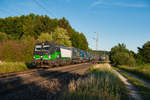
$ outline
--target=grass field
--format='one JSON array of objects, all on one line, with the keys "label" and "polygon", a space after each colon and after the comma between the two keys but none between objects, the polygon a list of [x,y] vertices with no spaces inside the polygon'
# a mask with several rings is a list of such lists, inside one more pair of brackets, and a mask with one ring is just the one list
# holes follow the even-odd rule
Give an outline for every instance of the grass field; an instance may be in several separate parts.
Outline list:
[{"label": "grass field", "polygon": [[143,65],[134,67],[124,66],[118,66],[119,68],[132,73],[145,80],[149,82],[150,82],[150,65]]},{"label": "grass field", "polygon": [[0,65],[0,73],[4,73],[13,72],[24,70],[27,70],[28,68],[25,63],[19,62],[1,62]]},{"label": "grass field", "polygon": [[150,100],[150,89],[145,85],[137,79],[134,78],[130,76],[126,73],[122,72],[122,71],[115,67],[112,67],[119,72],[129,80],[136,88],[141,95],[143,99],[144,100]]},{"label": "grass field", "polygon": [[65,99],[63,100],[129,100],[129,99],[126,93],[127,93],[127,90],[126,90],[124,85],[115,73],[113,73],[111,69],[105,67],[97,68],[92,67],[92,68],[89,69],[89,75],[88,73],[87,77],[81,78],[76,81],[72,80],[68,86],[68,90],[69,91],[65,92]]}]

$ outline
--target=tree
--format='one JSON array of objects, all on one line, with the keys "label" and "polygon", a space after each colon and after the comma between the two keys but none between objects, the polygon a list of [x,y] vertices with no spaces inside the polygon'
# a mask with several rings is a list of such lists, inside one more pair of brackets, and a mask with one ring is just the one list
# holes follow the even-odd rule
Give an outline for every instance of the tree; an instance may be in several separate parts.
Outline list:
[{"label": "tree", "polygon": [[81,43],[80,41],[80,47],[79,48],[83,50],[88,50],[88,43],[86,38],[84,34],[82,33],[79,35]]},{"label": "tree", "polygon": [[[73,29],[68,20],[65,18],[64,17],[60,19],[51,19],[49,16],[45,15],[36,15],[32,13],[28,15],[25,15],[13,17],[0,18],[0,32],[2,32],[6,33],[9,39],[14,40],[19,40],[23,38],[21,37],[27,37],[29,36],[34,37],[35,41],[40,36],[42,32],[45,33],[54,33],[54,30],[55,32],[58,26],[66,31],[66,34],[64,35],[67,35],[70,41],[71,42],[64,41],[66,42],[65,45],[67,46],[71,46],[72,43],[72,46],[83,50],[88,50],[88,43],[84,34],[82,33],[77,32],[75,29]],[[58,41],[57,39],[56,44]],[[60,44],[62,43],[57,43]],[[63,41],[62,39],[61,41]]]},{"label": "tree", "polygon": [[70,38],[67,34],[67,31],[65,29],[58,27],[57,27],[54,32],[52,36],[53,40],[53,42],[59,45],[68,46],[70,47],[72,44],[70,40]]},{"label": "tree", "polygon": [[112,64],[117,65],[125,65],[134,66],[135,64],[135,60],[133,56],[133,52],[131,52],[127,49],[125,44],[118,44],[118,45],[113,47],[110,52],[110,59]]},{"label": "tree", "polygon": [[35,15],[33,14],[29,14],[31,15],[26,16],[24,20],[25,20],[23,26],[23,35],[28,36],[28,35],[33,36],[36,38],[39,34],[38,29],[35,33],[35,25],[36,21],[35,23],[36,19],[35,21]]},{"label": "tree", "polygon": [[150,63],[150,41],[146,42],[142,47],[143,48],[139,48],[138,46],[138,50],[137,59],[145,63]]},{"label": "tree", "polygon": [[0,41],[4,41],[8,39],[8,37],[6,33],[2,32],[0,32]]},{"label": "tree", "polygon": [[82,50],[88,50],[88,43],[86,38],[83,33],[79,34],[78,32],[73,32],[71,36],[72,46],[76,48],[78,48]]},{"label": "tree", "polygon": [[48,41],[52,41],[52,36],[48,33],[41,33],[41,34],[38,38],[39,41],[43,42]]}]

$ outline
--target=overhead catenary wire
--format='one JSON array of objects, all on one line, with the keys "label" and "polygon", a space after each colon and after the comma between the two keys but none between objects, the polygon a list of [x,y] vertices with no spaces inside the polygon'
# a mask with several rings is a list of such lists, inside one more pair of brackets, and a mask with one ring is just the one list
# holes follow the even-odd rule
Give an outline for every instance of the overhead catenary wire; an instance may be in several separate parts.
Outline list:
[{"label": "overhead catenary wire", "polygon": [[21,15],[21,14],[15,11],[14,10],[13,12],[8,10],[9,9],[5,10],[7,9],[1,9],[0,7],[0,11],[6,14],[13,15],[14,15],[14,12],[17,13],[15,14]]},{"label": "overhead catenary wire", "polygon": [[46,12],[51,15],[51,16],[56,17],[53,13],[45,8],[41,3],[36,0],[33,0],[36,4]]},{"label": "overhead catenary wire", "polygon": [[[49,4],[48,6],[48,1],[50,0],[42,0],[42,3],[48,7],[49,6],[50,6]],[[51,10],[49,10],[54,16],[55,18],[56,16],[56,15],[53,10],[52,6],[51,6]]]}]

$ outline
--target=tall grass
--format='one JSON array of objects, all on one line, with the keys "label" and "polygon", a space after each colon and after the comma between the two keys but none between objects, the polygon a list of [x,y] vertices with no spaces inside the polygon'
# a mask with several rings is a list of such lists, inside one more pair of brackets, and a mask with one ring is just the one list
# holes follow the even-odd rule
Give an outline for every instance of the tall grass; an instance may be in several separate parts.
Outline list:
[{"label": "tall grass", "polygon": [[143,100],[150,100],[150,88],[147,87],[149,86],[147,86],[142,82],[135,78],[134,78],[123,71],[122,71],[118,68],[114,67],[112,67],[116,70],[128,79],[129,82],[133,84],[138,91],[140,93]]},{"label": "tall grass", "polygon": [[96,68],[96,70],[93,66],[89,71],[89,73],[86,78],[81,78],[76,81],[75,80],[71,81],[69,85],[68,84],[68,88],[67,92],[65,92],[64,100],[128,100],[128,97],[125,92],[126,92],[124,85],[117,76],[117,75],[112,72],[111,69],[105,68]]},{"label": "tall grass", "polygon": [[28,68],[24,63],[20,62],[2,62],[0,65],[0,73],[5,73],[18,71],[25,70],[29,69]]},{"label": "tall grass", "polygon": [[132,73],[140,77],[141,78],[142,78],[147,81],[150,82],[150,65],[141,65],[139,66],[134,67],[124,66],[117,66],[120,68],[124,70]]},{"label": "tall grass", "polygon": [[1,61],[12,62],[32,62],[33,52],[34,45],[36,41],[35,40],[31,38],[30,40],[17,40],[19,41],[13,40],[9,40],[4,42],[0,42],[0,59]]}]

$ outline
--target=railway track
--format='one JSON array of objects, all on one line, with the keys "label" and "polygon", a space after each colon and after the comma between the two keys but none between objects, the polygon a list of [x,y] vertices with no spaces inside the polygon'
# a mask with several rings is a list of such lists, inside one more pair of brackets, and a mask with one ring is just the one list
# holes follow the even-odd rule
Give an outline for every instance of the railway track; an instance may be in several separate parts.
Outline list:
[{"label": "railway track", "polygon": [[[38,72],[38,71],[46,71],[46,70],[51,70],[51,69],[54,69],[55,70],[55,69],[59,69],[63,67],[65,67],[65,66],[57,66],[57,67],[34,68],[34,69],[25,70],[25,71],[9,72],[9,73],[2,73],[2,74],[0,74],[0,79],[3,79],[4,78],[14,77],[19,75],[31,74],[35,72]],[[66,66],[70,66],[70,65],[66,65]],[[77,65],[80,65],[80,64],[77,64]],[[72,65],[71,65],[72,66]]]},{"label": "railway track", "polygon": [[[83,75],[85,71],[89,68],[91,64],[78,64],[76,65],[70,65],[61,67],[51,68],[40,70],[39,69],[35,71],[36,70],[30,71],[29,72],[30,74],[27,74],[28,72],[25,72],[26,74],[22,73],[22,72],[16,75],[11,75],[8,77],[3,78],[5,77],[0,78],[0,86],[2,87],[0,91],[0,98],[4,98],[2,99],[4,100],[8,97],[12,97],[10,96],[13,95],[13,97],[15,97],[14,95],[18,94],[20,90],[20,92],[24,91],[28,91],[28,87],[29,88],[31,84],[35,84],[42,85],[46,83],[53,82],[55,79],[60,82],[61,85],[65,83],[69,83],[69,82],[72,78],[76,79],[81,75]],[[53,95],[52,97],[54,98],[55,96]],[[25,94],[27,92],[23,93]],[[28,97],[27,95],[26,97]],[[59,89],[59,86],[58,87]],[[14,93],[15,92],[17,93]]]},{"label": "railway track", "polygon": [[33,69],[22,71],[12,72],[1,74],[0,75],[0,79],[3,78],[5,78],[18,75],[19,74],[23,74],[36,72],[41,70],[43,69],[35,68],[37,69]]},{"label": "railway track", "polygon": [[[26,74],[32,74],[32,73],[39,72],[39,71],[55,70],[55,69],[61,69],[63,67],[65,68],[65,66],[57,66],[57,67],[34,68],[34,69],[25,70],[25,71],[9,72],[9,73],[2,73],[2,74],[0,74],[0,81],[1,79],[5,79],[5,78],[12,78],[12,77],[17,77],[17,76],[26,75]],[[72,65],[66,65],[66,66],[72,66]],[[80,65],[80,64],[77,64],[77,65]],[[73,65],[74,66],[74,65]],[[75,66],[76,66],[76,65]]]}]

